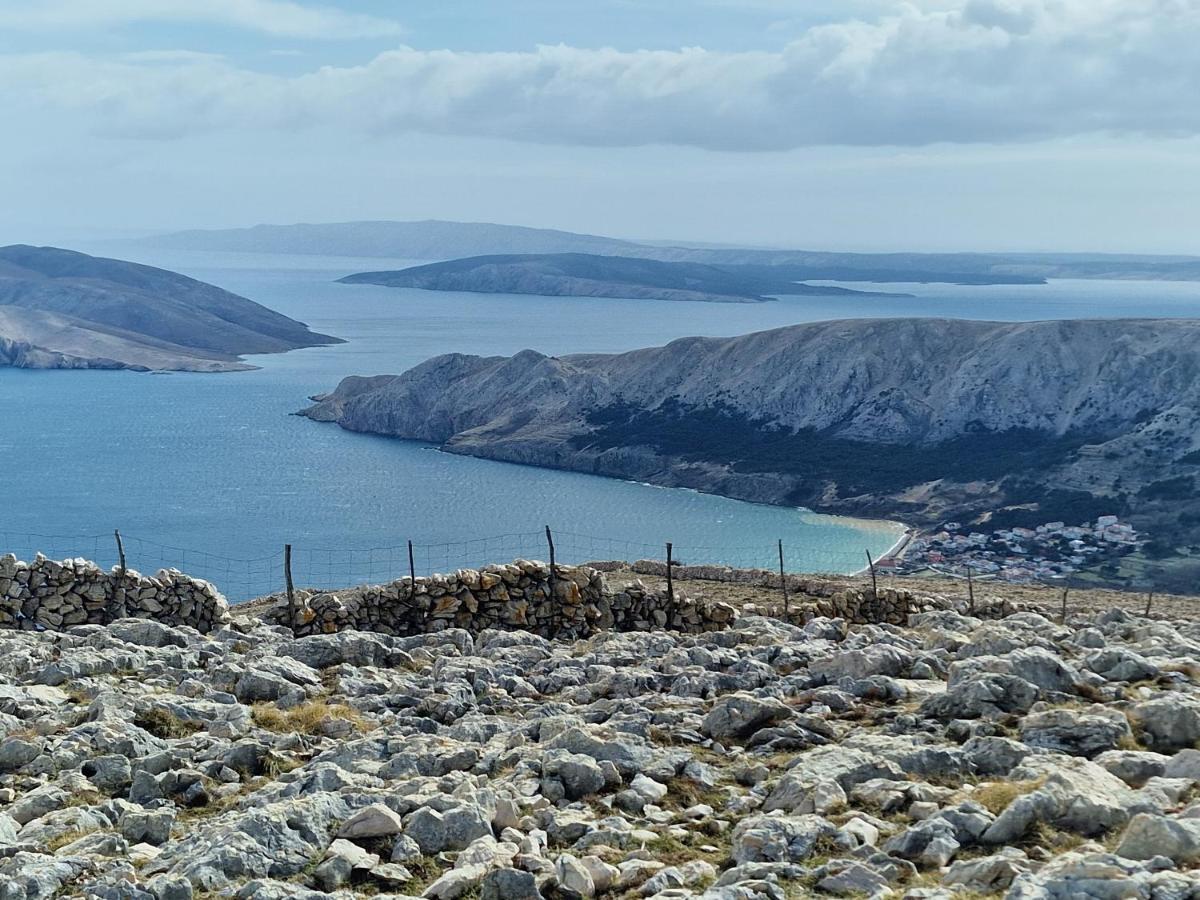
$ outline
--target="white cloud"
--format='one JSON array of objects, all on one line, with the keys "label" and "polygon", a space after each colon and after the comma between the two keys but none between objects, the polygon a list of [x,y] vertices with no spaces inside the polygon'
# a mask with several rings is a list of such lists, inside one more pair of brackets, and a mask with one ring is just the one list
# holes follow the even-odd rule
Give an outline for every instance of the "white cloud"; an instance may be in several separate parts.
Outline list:
[{"label": "white cloud", "polygon": [[149,65],[63,54],[0,58],[0,90],[87,121],[98,133],[129,137],[172,137],[208,130],[333,128],[382,135],[423,132],[595,146],[629,146],[657,143],[725,150],[776,150],[824,144],[909,145],[1037,140],[1098,132],[1126,135],[1175,136],[1200,134],[1200,0],[962,0],[953,10],[913,4],[873,22],[850,21],[811,28],[780,52],[721,53],[699,49],[630,52],[550,46],[526,52],[476,53],[403,49],[383,53],[360,67],[326,67],[295,77],[263,74],[216,59]]},{"label": "white cloud", "polygon": [[213,24],[241,28],[280,37],[305,38],[339,38],[394,37],[403,31],[399,23],[371,16],[348,13],[331,7],[307,5],[286,0],[38,0],[28,3],[23,1],[9,9],[0,9],[0,27],[30,30],[100,27],[145,22]]}]

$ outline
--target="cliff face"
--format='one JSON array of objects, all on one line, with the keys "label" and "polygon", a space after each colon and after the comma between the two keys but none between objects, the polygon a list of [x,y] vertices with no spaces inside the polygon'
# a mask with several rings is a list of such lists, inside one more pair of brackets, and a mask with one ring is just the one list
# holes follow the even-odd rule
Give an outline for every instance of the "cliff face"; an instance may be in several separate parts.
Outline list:
[{"label": "cliff face", "polygon": [[0,364],[40,368],[117,368],[222,371],[249,368],[236,358],[244,354],[269,353],[340,342],[335,338],[312,332],[303,324],[220,288],[162,269],[53,248],[18,246],[0,248]]},{"label": "cliff face", "polygon": [[1128,498],[1147,485],[1200,469],[1181,460],[1200,446],[1200,322],[1105,320],[1006,324],[943,320],[875,320],[816,323],[725,339],[687,338],[662,347],[621,354],[551,358],[528,350],[510,358],[440,356],[400,376],[348,380],[304,414],[355,430],[435,442],[454,452],[704,489],[743,498],[849,512],[873,512],[933,519],[952,511],[1023,501],[1015,486]]}]

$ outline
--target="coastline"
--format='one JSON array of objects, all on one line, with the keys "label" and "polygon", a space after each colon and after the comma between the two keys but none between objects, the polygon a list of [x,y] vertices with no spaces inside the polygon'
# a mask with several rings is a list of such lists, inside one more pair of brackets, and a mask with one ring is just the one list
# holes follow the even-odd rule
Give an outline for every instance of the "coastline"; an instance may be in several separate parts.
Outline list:
[{"label": "coastline", "polygon": [[[902,558],[909,545],[916,535],[918,530],[914,527],[905,525],[905,530],[898,539],[887,551],[874,561],[876,565],[882,562]],[[870,571],[870,566],[865,566],[855,572],[851,573],[852,577],[867,575]],[[890,520],[877,520],[881,522]]]}]

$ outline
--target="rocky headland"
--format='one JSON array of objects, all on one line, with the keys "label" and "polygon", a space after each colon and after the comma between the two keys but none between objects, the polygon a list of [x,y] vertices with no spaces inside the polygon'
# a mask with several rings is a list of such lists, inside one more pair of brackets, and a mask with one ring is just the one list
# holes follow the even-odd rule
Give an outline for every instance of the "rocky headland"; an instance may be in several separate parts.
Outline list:
[{"label": "rocky headland", "polygon": [[950,518],[1002,527],[1063,520],[1072,524],[1115,513],[1160,540],[1196,543],[1200,524],[1200,322],[1180,320],[1091,320],[1019,323],[902,319],[822,322],[729,338],[686,338],[661,347],[620,354],[551,357],[529,350],[512,357],[439,356],[401,375],[347,379],[301,414],[351,430],[431,442],[450,452],[704,490],[737,498],[932,525]]},{"label": "rocky headland", "polygon": [[254,368],[239,360],[241,355],[279,352],[341,342],[336,338],[311,332],[305,325],[247,299],[202,282],[161,269],[54,248],[17,245],[0,248],[0,367],[159,370],[219,372]]},{"label": "rocky headland", "polygon": [[[277,624],[284,600],[217,611],[201,629],[155,612],[82,624],[0,629],[0,898],[347,900],[354,898],[764,900],[825,896],[951,900],[955,898],[1188,898],[1200,895],[1200,664],[1200,628],[1193,621],[1143,618],[1120,610],[1056,618],[999,598],[981,601],[972,616],[964,599],[908,593],[900,623],[854,622],[833,613],[850,598],[796,596],[787,621],[744,606],[706,630],[676,630],[648,620],[637,630],[597,629],[552,640],[519,623],[475,619],[505,592],[550,599],[545,565],[519,562],[420,581],[348,592],[340,607],[386,609],[423,594],[442,625],[406,635],[384,621],[347,628],[332,619],[305,637]],[[101,581],[85,564],[20,564],[8,559],[6,596],[67,596]],[[565,566],[553,582],[571,607],[654,590]],[[303,592],[298,605],[315,610],[318,596]],[[117,572],[103,590],[125,587]]]}]

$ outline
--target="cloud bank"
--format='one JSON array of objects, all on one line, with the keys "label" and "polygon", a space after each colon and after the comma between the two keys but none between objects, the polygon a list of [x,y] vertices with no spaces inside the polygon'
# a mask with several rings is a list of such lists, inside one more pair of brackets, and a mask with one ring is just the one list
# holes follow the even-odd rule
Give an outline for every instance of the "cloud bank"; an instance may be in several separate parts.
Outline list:
[{"label": "cloud bank", "polygon": [[37,0],[14,4],[13,8],[0,11],[0,27],[27,30],[94,28],[145,22],[209,24],[240,28],[278,37],[335,39],[396,36],[403,30],[398,23],[366,15],[352,14],[330,7],[305,5],[287,0]]},{"label": "cloud bank", "polygon": [[[0,57],[0,88],[34,106],[81,118],[95,133],[126,138],[169,138],[215,130],[334,128],[375,135],[423,132],[590,146],[681,145],[724,151],[768,151],[818,145],[906,145],[1027,141],[1096,133],[1166,137],[1200,135],[1200,0],[966,0],[948,11],[910,6],[872,22],[851,21],[814,27],[779,52],[719,53],[698,48],[635,52],[548,45],[529,52],[481,53],[400,49],[383,53],[361,66],[327,68],[287,77],[244,69],[220,59],[115,61],[67,53]],[[229,7],[268,3],[223,1]]]}]

